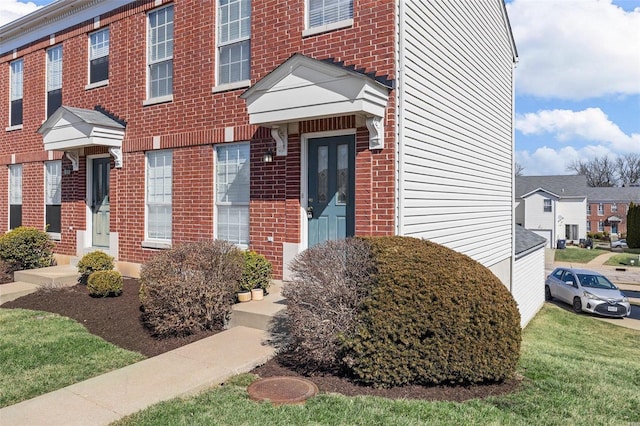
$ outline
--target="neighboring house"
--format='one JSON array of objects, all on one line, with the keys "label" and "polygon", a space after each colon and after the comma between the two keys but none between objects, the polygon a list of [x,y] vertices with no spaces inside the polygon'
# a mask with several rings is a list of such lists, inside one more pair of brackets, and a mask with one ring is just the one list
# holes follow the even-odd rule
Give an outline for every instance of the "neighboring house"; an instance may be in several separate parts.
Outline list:
[{"label": "neighboring house", "polygon": [[539,235],[547,240],[547,247],[555,248],[558,240],[577,243],[582,239],[586,238],[586,223],[587,191],[586,176],[518,176],[515,180],[515,220],[517,224]]},{"label": "neighboring house", "polygon": [[408,235],[432,240],[469,255],[491,269],[509,289],[513,284],[513,68],[517,56],[503,1],[427,0],[414,2],[382,0],[294,0],[283,5],[245,0],[157,0],[153,1],[59,0],[0,28],[0,103],[0,117],[5,129],[0,136],[0,163],[8,167],[0,178],[0,226],[5,230],[21,225],[47,227],[59,254],[78,256],[98,248],[116,257],[121,268],[139,265],[156,252],[178,243],[209,238],[224,239],[264,254],[273,264],[276,278],[288,276],[288,264],[298,252],[322,241],[356,235]]},{"label": "neighboring house", "polygon": [[627,215],[629,204],[632,202],[636,204],[640,204],[640,187],[595,187],[593,188],[588,188],[587,223],[587,232],[606,232],[615,237],[619,237],[626,234],[627,230]]},{"label": "neighboring house", "polygon": [[516,224],[515,237],[515,261],[512,294],[518,305],[521,315],[521,326],[525,327],[542,306],[544,302],[545,268],[545,247],[548,241],[543,237]]}]

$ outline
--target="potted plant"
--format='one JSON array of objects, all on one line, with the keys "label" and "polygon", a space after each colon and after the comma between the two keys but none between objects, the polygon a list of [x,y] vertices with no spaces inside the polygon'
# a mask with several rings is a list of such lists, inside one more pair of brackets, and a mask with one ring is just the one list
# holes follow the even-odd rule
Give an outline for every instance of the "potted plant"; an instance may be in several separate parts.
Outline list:
[{"label": "potted plant", "polygon": [[272,265],[264,256],[251,250],[244,251],[244,265],[243,274],[239,283],[240,291],[251,292],[251,298],[254,300],[262,300],[264,295],[268,294],[267,290],[270,284],[272,272]]}]

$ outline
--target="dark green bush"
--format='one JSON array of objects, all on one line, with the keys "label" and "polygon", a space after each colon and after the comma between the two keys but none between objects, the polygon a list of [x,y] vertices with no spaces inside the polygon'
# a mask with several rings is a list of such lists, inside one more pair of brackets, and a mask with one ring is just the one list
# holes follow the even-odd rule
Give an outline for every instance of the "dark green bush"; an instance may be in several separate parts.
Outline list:
[{"label": "dark green bush", "polygon": [[123,278],[119,271],[112,270],[101,270],[92,273],[89,277],[87,283],[87,287],[91,296],[96,297],[118,296],[122,293],[123,285]]},{"label": "dark green bush", "polygon": [[55,263],[53,255],[54,244],[49,237],[46,232],[30,227],[18,227],[1,236],[0,239],[0,259],[6,263],[8,270],[5,272],[10,273],[15,271],[39,268],[51,266]]},{"label": "dark green bush", "polygon": [[277,347],[284,352],[289,350],[297,366],[304,366],[304,370],[340,370],[343,365],[341,359],[341,338],[352,337],[356,325],[355,320],[359,307],[371,290],[374,267],[368,243],[360,239],[351,239],[332,241],[311,248],[299,254],[291,264],[292,279],[283,286],[283,294],[287,300],[287,306],[284,323],[288,339],[275,342]]},{"label": "dark green bush", "polygon": [[84,255],[78,263],[77,268],[80,274],[79,281],[82,284],[87,284],[88,279],[91,274],[97,271],[106,271],[114,269],[114,258],[111,256],[101,251],[97,250]]},{"label": "dark green bush", "polygon": [[243,273],[239,283],[239,290],[244,291],[250,291],[251,289],[262,288],[266,292],[270,284],[272,273],[272,265],[264,256],[251,250],[243,251],[244,262]]},{"label": "dark green bush", "polygon": [[365,299],[356,321],[357,325],[355,335],[344,339],[345,361],[355,376],[362,382],[380,387],[397,386],[408,384],[473,383],[501,381],[513,377],[519,357],[521,337],[520,316],[515,301],[507,289],[489,270],[467,256],[431,242],[405,237],[372,237],[366,239],[371,245],[377,269],[376,284],[370,296]]},{"label": "dark green bush", "polygon": [[183,336],[207,329],[221,329],[226,323],[230,315],[235,293],[243,270],[243,253],[231,243],[216,240],[182,244],[159,253],[142,266],[140,280],[141,284],[140,295],[143,313],[142,320],[154,336]]}]

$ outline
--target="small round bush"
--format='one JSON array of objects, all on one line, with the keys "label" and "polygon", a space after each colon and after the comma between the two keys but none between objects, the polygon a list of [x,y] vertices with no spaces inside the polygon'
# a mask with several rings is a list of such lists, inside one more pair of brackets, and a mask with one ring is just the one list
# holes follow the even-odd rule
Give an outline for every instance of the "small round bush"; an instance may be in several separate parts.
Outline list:
[{"label": "small round bush", "polygon": [[143,313],[142,320],[152,334],[159,337],[186,336],[202,330],[221,329],[228,321],[235,298],[235,294],[243,269],[243,253],[234,245],[225,241],[217,240],[188,243],[175,246],[169,250],[158,253],[142,266],[140,280],[141,284],[140,295]]},{"label": "small round bush", "polygon": [[360,305],[371,290],[374,267],[369,246],[364,240],[350,238],[345,240],[331,241],[324,244],[315,246],[299,254],[291,264],[292,279],[283,286],[283,294],[287,300],[287,308],[284,320],[289,339],[274,342],[281,351],[289,351],[298,366],[304,366],[306,371],[321,370],[335,371],[342,369],[341,352],[341,338],[352,337],[356,326],[355,320]]},{"label": "small round bush", "polygon": [[4,261],[7,269],[6,273],[11,273],[20,270],[34,269],[52,266],[54,262],[53,252],[54,244],[49,237],[47,233],[36,228],[20,226],[14,229],[5,234],[0,237],[0,260]]},{"label": "small round bush", "polygon": [[118,296],[122,293],[123,285],[123,278],[120,272],[113,270],[102,270],[92,273],[89,277],[87,283],[87,287],[90,295],[94,297],[99,297]]},{"label": "small round bush", "polygon": [[407,237],[371,237],[365,239],[370,243],[377,268],[376,283],[370,296],[364,301],[356,319],[356,332],[344,340],[345,362],[353,374],[362,382],[379,387],[401,386],[406,384],[475,383],[503,381],[513,376],[519,359],[521,337],[520,316],[515,301],[505,286],[488,269],[469,257],[434,243]]},{"label": "small round bush", "polygon": [[100,271],[106,271],[114,269],[114,258],[111,256],[99,250],[97,250],[84,255],[78,263],[77,268],[80,274],[79,281],[82,284],[86,284],[89,277],[93,272]]},{"label": "small round bush", "polygon": [[244,291],[260,288],[266,291],[269,287],[272,274],[272,265],[264,256],[251,250],[243,251],[244,262],[243,273],[239,283],[239,290]]}]

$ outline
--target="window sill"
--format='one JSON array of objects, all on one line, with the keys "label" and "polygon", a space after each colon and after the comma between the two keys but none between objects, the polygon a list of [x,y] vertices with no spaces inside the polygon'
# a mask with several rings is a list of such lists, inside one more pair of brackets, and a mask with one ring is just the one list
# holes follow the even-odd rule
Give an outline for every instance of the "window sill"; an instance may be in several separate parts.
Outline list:
[{"label": "window sill", "polygon": [[54,241],[61,241],[61,233],[57,233],[47,232],[48,236]]},{"label": "window sill", "polygon": [[152,105],[165,103],[172,102],[173,100],[173,95],[166,95],[168,96],[164,96],[147,99],[148,100],[143,101],[143,106],[147,106]]},{"label": "window sill", "polygon": [[8,132],[12,131],[21,130],[23,129],[23,125],[21,123],[20,125],[16,125],[7,127],[5,130]]},{"label": "window sill", "polygon": [[348,19],[321,26],[305,29],[302,33],[302,37],[306,37],[323,33],[340,29],[351,27],[353,26],[353,19]]},{"label": "window sill", "polygon": [[144,240],[141,244],[142,249],[143,248],[162,249],[169,249],[173,246],[172,245],[171,241],[162,241]]},{"label": "window sill", "polygon": [[246,88],[250,87],[252,81],[248,80],[243,80],[241,81],[240,81],[224,84],[219,85],[212,88],[212,93],[216,93],[228,91],[242,88]]},{"label": "window sill", "polygon": [[108,86],[109,82],[109,80],[103,80],[103,81],[92,83],[85,86],[85,90],[89,90],[101,87]]}]

